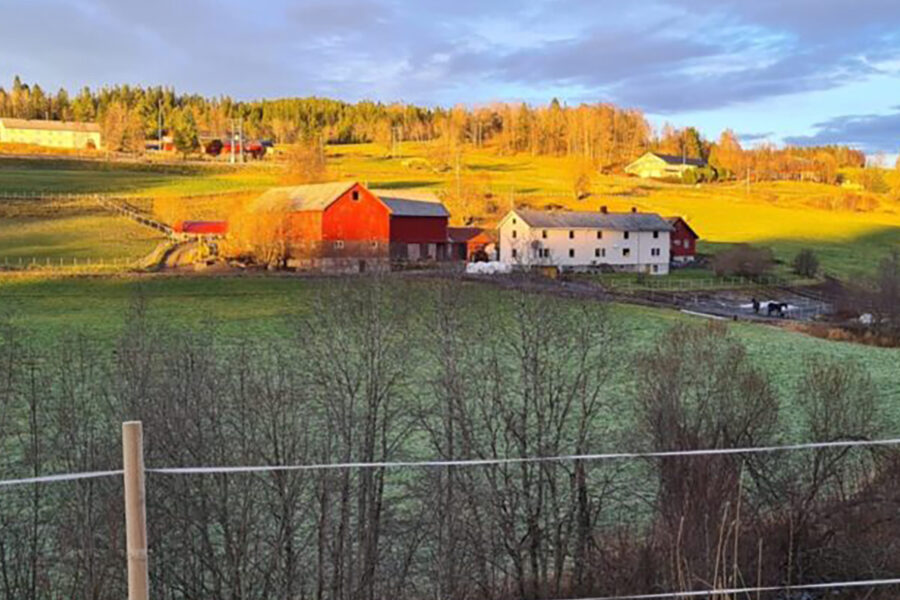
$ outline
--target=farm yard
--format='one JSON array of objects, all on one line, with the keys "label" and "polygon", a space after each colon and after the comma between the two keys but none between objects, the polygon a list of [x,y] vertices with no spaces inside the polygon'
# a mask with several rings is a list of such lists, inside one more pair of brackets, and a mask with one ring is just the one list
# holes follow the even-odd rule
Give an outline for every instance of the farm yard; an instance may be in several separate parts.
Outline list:
[{"label": "farm yard", "polygon": [[[734,243],[752,243],[772,248],[784,274],[791,259],[803,247],[818,252],[825,272],[842,277],[871,272],[891,248],[900,248],[900,202],[891,195],[850,191],[834,186],[805,182],[758,182],[747,186],[739,182],[690,186],[595,173],[591,179],[592,196],[579,200],[572,195],[568,159],[526,155],[502,156],[489,149],[467,150],[459,179],[453,171],[441,172],[428,168],[429,144],[405,142],[398,157],[387,158],[382,147],[372,144],[328,146],[328,177],[337,180],[355,180],[377,189],[429,188],[441,192],[451,213],[451,224],[493,226],[511,205],[553,206],[576,210],[596,210],[601,203],[621,212],[637,206],[638,210],[685,216],[701,234],[700,252],[715,252]],[[143,208],[157,212],[161,218],[228,219],[240,206],[271,186],[280,184],[281,173],[275,165],[195,167],[93,163],[66,160],[26,161],[0,158],[0,193],[108,193],[156,200]],[[60,227],[49,217],[34,213],[27,233],[14,243],[29,246],[28,237],[50,235]],[[81,227],[89,235],[91,222],[64,225],[71,232]]]},{"label": "farm yard", "polygon": [[[722,322],[668,308],[612,302],[593,296],[598,281],[620,300],[686,292],[700,313],[718,307],[742,315],[755,288],[696,267],[646,281],[632,274],[586,275],[541,286],[590,286],[589,294],[540,293],[510,277],[502,285],[449,273],[414,272],[345,277],[250,270],[211,274],[137,272],[131,264],[105,276],[29,268],[0,274],[0,465],[7,478],[118,468],[120,421],[138,418],[145,424],[149,467],[297,465],[440,459],[499,459],[629,451],[737,447],[891,437],[900,429],[900,350],[812,337],[779,320]],[[418,469],[313,470],[270,474],[149,474],[147,496],[153,585],[173,598],[216,596],[217,590],[241,588],[261,600],[287,588],[297,598],[329,594],[349,600],[361,589],[371,598],[457,597],[476,587],[488,597],[573,597],[669,589],[671,551],[689,557],[692,578],[725,583],[752,573],[775,582],[793,560],[820,574],[840,563],[844,579],[889,574],[897,563],[892,552],[862,566],[846,539],[875,548],[884,533],[867,522],[890,508],[896,457],[889,451],[816,449],[768,457],[709,457],[687,460],[571,461]],[[773,281],[798,283],[787,265],[799,248],[815,248],[826,272],[847,278],[870,273],[900,238],[900,221],[887,194],[868,212],[840,209],[842,190],[808,183],[687,186],[594,174],[592,196],[579,201],[568,191],[563,159],[470,151],[460,175],[421,167],[429,148],[405,143],[403,157],[389,158],[374,144],[329,147],[329,178],[361,181],[374,189],[439,191],[457,224],[491,225],[511,203],[596,211],[596,204],[686,215],[703,236],[703,252],[742,242],[771,245],[779,261]],[[33,167],[0,161],[0,254],[52,261],[137,258],[169,248],[162,235],[101,205],[92,194],[106,194],[168,224],[183,219],[228,220],[282,177],[270,164],[232,169],[45,161]],[[117,520],[118,480],[98,479],[11,490],[0,504],[0,565],[40,564],[46,592],[65,584],[124,594]],[[727,539],[727,576],[703,544],[719,535]],[[9,574],[0,597],[16,597],[30,584],[24,570]],[[864,514],[834,499],[844,496],[869,502]],[[744,520],[727,520],[738,495]],[[801,543],[784,533],[802,520]],[[761,295],[777,288],[757,282]]]},{"label": "farm yard", "polygon": [[900,69],[900,2],[819,3],[797,0],[708,3],[496,2],[302,1],[240,2],[21,1],[0,22],[0,287],[0,600],[897,600],[900,589],[900,107],[894,101]]}]

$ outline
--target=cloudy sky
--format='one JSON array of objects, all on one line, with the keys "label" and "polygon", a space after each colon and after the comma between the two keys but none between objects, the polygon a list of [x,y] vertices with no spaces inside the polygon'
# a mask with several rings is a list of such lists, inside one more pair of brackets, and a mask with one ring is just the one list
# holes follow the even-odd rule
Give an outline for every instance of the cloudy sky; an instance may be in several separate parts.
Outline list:
[{"label": "cloudy sky", "polygon": [[643,109],[654,124],[697,125],[709,137],[730,126],[747,142],[763,140],[794,143],[849,143],[873,153],[900,150],[900,0],[538,0],[0,0],[0,80],[8,85],[14,74],[50,89],[122,83],[174,85],[177,90],[248,99],[267,97],[319,95],[351,100],[405,101],[430,105],[477,104],[500,100],[546,103],[552,96],[569,103],[607,101]]}]

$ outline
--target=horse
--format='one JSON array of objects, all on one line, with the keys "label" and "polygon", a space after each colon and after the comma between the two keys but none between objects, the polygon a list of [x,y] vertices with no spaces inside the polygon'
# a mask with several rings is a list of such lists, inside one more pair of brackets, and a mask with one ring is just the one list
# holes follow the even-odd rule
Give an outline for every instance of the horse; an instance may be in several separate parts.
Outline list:
[{"label": "horse", "polygon": [[783,302],[769,302],[767,305],[767,314],[770,318],[774,314],[779,317],[783,318],[785,317],[785,313],[788,307],[788,304]]},{"label": "horse", "polygon": [[759,299],[758,301],[755,297],[751,299],[752,307],[752,308],[755,314],[758,314],[760,310],[760,306],[761,306]]}]

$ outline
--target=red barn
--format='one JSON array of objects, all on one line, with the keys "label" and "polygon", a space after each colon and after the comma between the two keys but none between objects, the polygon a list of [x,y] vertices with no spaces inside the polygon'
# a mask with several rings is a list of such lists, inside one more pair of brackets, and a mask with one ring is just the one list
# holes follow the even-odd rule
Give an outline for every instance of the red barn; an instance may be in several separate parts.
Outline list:
[{"label": "red barn", "polygon": [[380,196],[357,182],[334,182],[272,189],[261,196],[254,206],[254,216],[264,222],[264,228],[270,235],[273,231],[287,243],[294,266],[340,270],[386,269],[390,260],[445,259],[449,245],[447,233],[448,212],[440,202],[398,193]]},{"label": "red barn", "polygon": [[676,216],[665,218],[673,227],[673,231],[670,235],[670,253],[672,262],[678,264],[688,263],[694,261],[696,257],[696,244],[699,236],[682,217]]}]

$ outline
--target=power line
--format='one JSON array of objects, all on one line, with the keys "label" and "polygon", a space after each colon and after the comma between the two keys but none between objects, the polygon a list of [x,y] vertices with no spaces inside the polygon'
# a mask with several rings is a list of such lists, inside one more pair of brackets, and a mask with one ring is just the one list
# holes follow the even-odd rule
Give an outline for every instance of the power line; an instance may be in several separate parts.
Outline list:
[{"label": "power line", "polygon": [[556,462],[656,458],[687,457],[718,455],[753,454],[812,449],[888,446],[900,444],[900,439],[886,439],[884,440],[853,440],[809,443],[777,446],[671,451],[566,455],[543,457],[497,458],[449,460],[325,463],[297,465],[228,466],[216,467],[175,467],[147,468],[148,472],[163,474],[216,474],[262,472],[332,470],[341,469],[408,468],[492,466],[514,464]]},{"label": "power line", "polygon": [[618,596],[613,596],[571,599],[572,600],[662,600],[680,598],[701,598],[715,596],[738,595],[756,593],[768,593],[786,591],[810,591],[832,589],[892,586],[900,585],[900,578],[882,579],[794,585],[790,586],[778,586],[731,588],[691,591],[658,593]]},{"label": "power line", "polygon": [[[848,440],[828,442],[817,442],[775,446],[621,453],[578,454],[538,457],[468,459],[449,460],[356,462],[299,464],[295,465],[228,466],[194,467],[170,467],[146,468],[146,472],[170,475],[205,474],[231,474],[261,472],[306,471],[350,469],[402,468],[460,467],[495,466],[533,463],[687,457],[770,453],[814,449],[832,449],[862,447],[882,447],[900,444],[900,438],[875,440]],[[28,484],[45,483],[122,475],[122,470],[60,474],[0,481],[0,487]]]},{"label": "power line", "polygon": [[0,487],[4,487],[27,484],[47,483],[98,478],[113,476],[119,476],[123,474],[123,470],[113,470],[109,471],[100,471],[76,473],[58,474],[17,479],[5,480],[0,481]]}]

